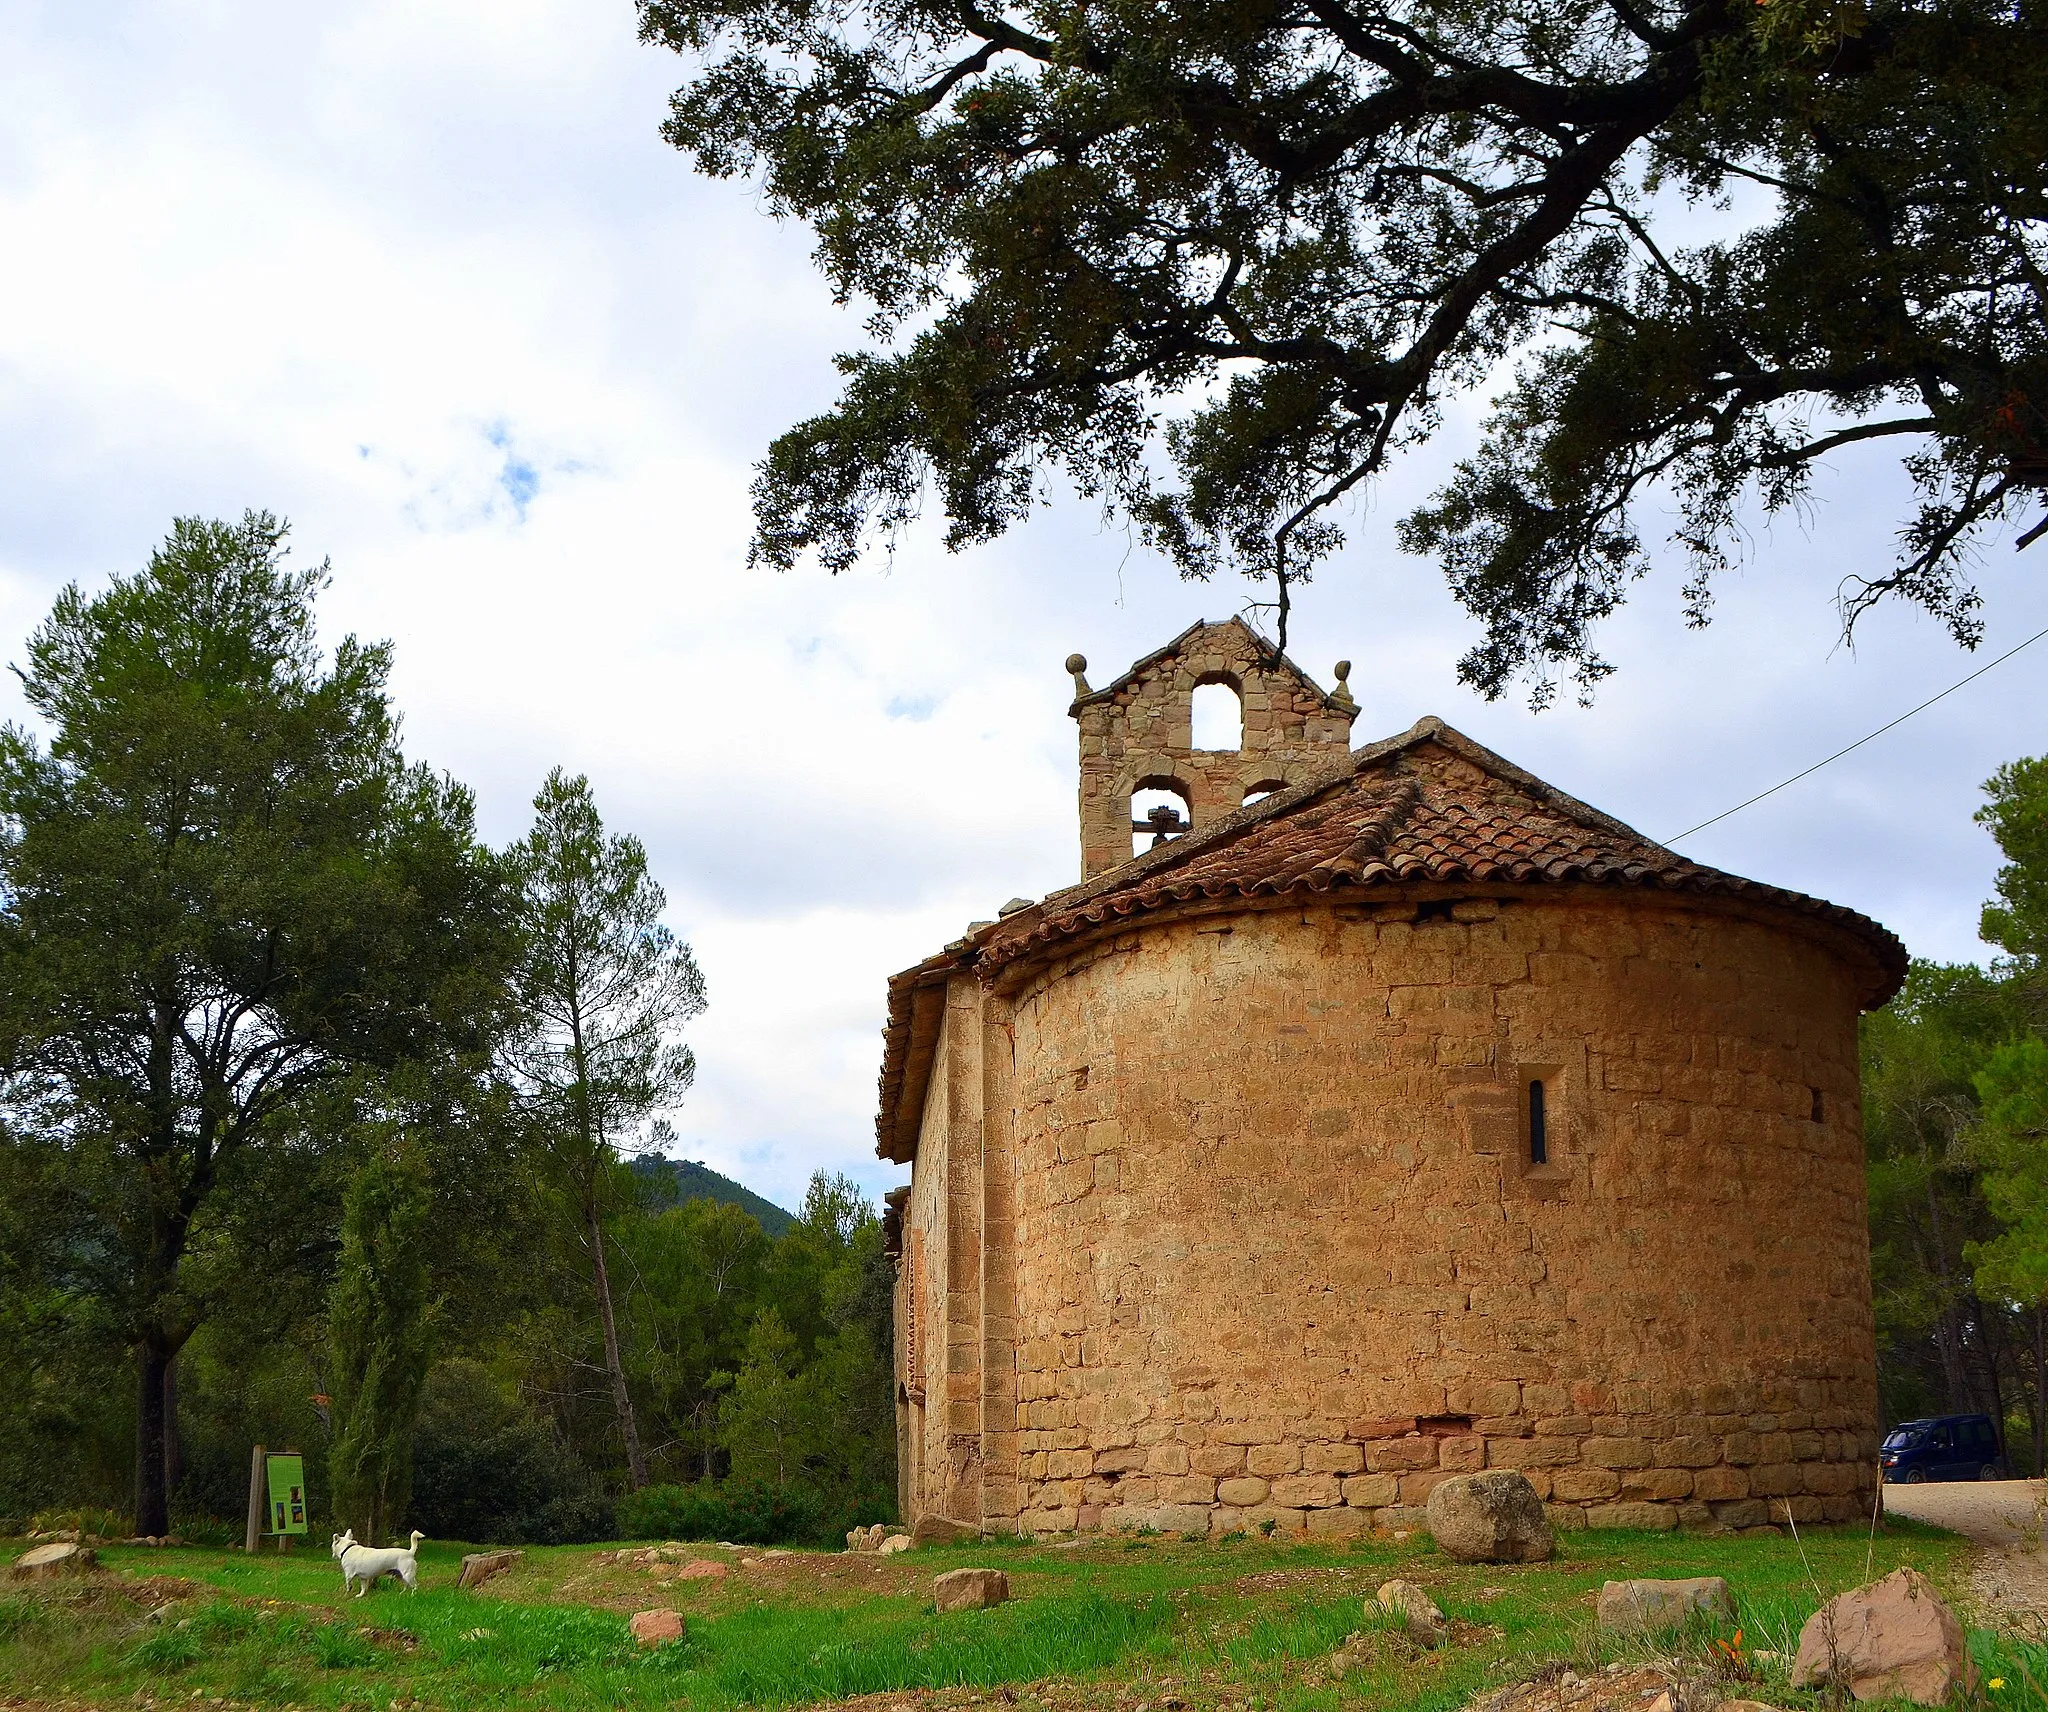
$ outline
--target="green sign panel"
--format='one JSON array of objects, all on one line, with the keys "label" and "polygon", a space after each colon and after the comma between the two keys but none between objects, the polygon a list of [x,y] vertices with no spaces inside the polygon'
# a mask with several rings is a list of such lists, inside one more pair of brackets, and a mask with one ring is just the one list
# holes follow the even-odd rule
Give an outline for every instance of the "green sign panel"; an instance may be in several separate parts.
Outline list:
[{"label": "green sign panel", "polygon": [[302,1456],[297,1453],[268,1454],[265,1459],[268,1491],[268,1525],[265,1532],[275,1535],[302,1535],[308,1532],[306,1491]]}]

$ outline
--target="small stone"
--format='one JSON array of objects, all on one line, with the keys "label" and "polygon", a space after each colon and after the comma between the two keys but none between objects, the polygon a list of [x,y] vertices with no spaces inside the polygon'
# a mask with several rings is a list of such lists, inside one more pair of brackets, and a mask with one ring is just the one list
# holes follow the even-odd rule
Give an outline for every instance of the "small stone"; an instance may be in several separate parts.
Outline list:
[{"label": "small stone", "polygon": [[1940,1705],[1961,1691],[1974,1692],[1979,1677],[1966,1649],[1961,1625],[1927,1580],[1913,1569],[1900,1569],[1873,1583],[1838,1596],[1810,1618],[1802,1630],[1791,1679],[1794,1688],[1832,1680],[1843,1682],[1857,1699],[1902,1698],[1921,1705]]},{"label": "small stone", "polygon": [[644,1611],[633,1614],[629,1622],[629,1628],[634,1640],[643,1647],[651,1648],[682,1640],[686,1633],[686,1624],[682,1615],[670,1609]]},{"label": "small stone", "polygon": [[1721,1576],[1675,1579],[1644,1579],[1605,1582],[1596,1601],[1598,1627],[1604,1634],[1621,1635],[1661,1633],[1681,1627],[1692,1613],[1701,1612],[1730,1622],[1735,1618],[1735,1604],[1727,1582]]},{"label": "small stone", "polygon": [[1395,1579],[1382,1584],[1377,1591],[1376,1600],[1383,1611],[1400,1616],[1409,1637],[1429,1648],[1441,1647],[1450,1637],[1449,1623],[1441,1609],[1424,1589],[1408,1581]]},{"label": "small stone", "polygon": [[1547,1560],[1555,1553],[1555,1538],[1541,1499],[1525,1475],[1516,1470],[1494,1470],[1453,1476],[1433,1486],[1427,1500],[1428,1528],[1442,1550],[1460,1561],[1527,1562]]},{"label": "small stone", "polygon": [[1727,1699],[1720,1702],[1714,1712],[1780,1712],[1780,1709],[1767,1703],[1745,1699]]},{"label": "small stone", "polygon": [[689,1562],[678,1572],[678,1580],[701,1580],[722,1581],[731,1574],[729,1565],[718,1561],[700,1559]]},{"label": "small stone", "polygon": [[948,1572],[936,1578],[934,1584],[935,1607],[939,1613],[989,1607],[1006,1602],[1009,1596],[1007,1577],[1002,1570],[966,1568]]},{"label": "small stone", "polygon": [[11,1573],[15,1579],[40,1579],[78,1572],[91,1568],[96,1562],[96,1552],[73,1541],[59,1541],[31,1548],[14,1562]]},{"label": "small stone", "polygon": [[511,1549],[464,1555],[457,1588],[474,1590],[483,1586],[492,1579],[506,1572],[522,1559],[523,1552]]},{"label": "small stone", "polygon": [[879,1554],[886,1555],[902,1552],[912,1549],[913,1542],[910,1536],[898,1533],[888,1537],[876,1548]]}]

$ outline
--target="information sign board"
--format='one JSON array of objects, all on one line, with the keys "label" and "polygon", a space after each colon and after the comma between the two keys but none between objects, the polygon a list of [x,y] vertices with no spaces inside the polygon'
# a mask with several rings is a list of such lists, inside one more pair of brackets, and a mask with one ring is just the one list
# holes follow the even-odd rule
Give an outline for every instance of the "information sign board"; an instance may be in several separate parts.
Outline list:
[{"label": "information sign board", "polygon": [[268,1498],[268,1524],[265,1531],[273,1535],[305,1535],[308,1530],[305,1480],[302,1454],[296,1453],[271,1453],[265,1457]]}]

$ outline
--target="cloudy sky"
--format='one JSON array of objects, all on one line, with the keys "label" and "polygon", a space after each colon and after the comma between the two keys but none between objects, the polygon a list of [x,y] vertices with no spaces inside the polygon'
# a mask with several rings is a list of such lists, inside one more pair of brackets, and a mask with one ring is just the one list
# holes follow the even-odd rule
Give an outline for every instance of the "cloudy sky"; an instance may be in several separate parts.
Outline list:
[{"label": "cloudy sky", "polygon": [[[323,629],[392,638],[410,750],[473,784],[492,840],[514,838],[550,765],[589,773],[610,824],[639,833],[711,983],[696,1095],[677,1119],[687,1152],[790,1204],[814,1168],[844,1169],[877,1192],[900,1174],[871,1157],[883,981],[1013,895],[1035,896],[1078,876],[1066,653],[1088,654],[1098,683],[1196,618],[1228,616],[1246,591],[1186,585],[1080,506],[1055,507],[996,547],[949,559],[922,533],[895,560],[840,579],[745,569],[749,468],[774,432],[832,397],[831,355],[860,336],[809,268],[804,233],[769,222],[746,187],[700,181],[656,133],[680,64],[637,43],[627,0],[147,0],[0,0],[0,654],[10,660],[59,587],[138,568],[173,516],[266,507],[290,517],[301,556],[333,559]],[[1864,734],[1973,669],[1931,622],[1883,611],[1839,647],[1832,598],[1843,575],[1886,565],[1904,494],[1881,453],[1842,455],[1810,520],[1758,532],[1707,633],[1682,628],[1675,577],[1647,582],[1604,640],[1619,669],[1591,711],[1479,703],[1453,673],[1473,634],[1432,568],[1395,550],[1391,525],[1471,435],[1471,413],[1360,509],[1349,549],[1301,599],[1292,653],[1315,673],[1351,657],[1362,741],[1434,714],[1654,836],[1671,836]],[[1996,852],[1971,819],[1981,781],[2004,759],[2048,749],[2048,640],[1904,727],[1683,846],[1695,857],[1868,911],[1923,955],[1969,959]],[[2047,545],[2016,558],[2006,537],[1984,554],[1989,633],[1979,663],[2048,625]]]}]

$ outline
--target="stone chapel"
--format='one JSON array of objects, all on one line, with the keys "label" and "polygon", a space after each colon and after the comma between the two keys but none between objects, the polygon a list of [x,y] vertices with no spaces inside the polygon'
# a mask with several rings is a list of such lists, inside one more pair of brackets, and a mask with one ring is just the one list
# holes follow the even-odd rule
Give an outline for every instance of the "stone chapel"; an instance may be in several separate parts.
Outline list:
[{"label": "stone chapel", "polygon": [[[889,982],[877,1152],[911,1170],[886,1219],[898,1265],[896,1354],[902,1511],[1004,1531],[1277,1529],[1328,1535],[1419,1524],[1431,1484],[1453,1472],[1508,1466],[1528,1474],[1560,1527],[1740,1526],[1849,1518],[1870,1508],[1879,1426],[1858,1088],[1857,1017],[1897,992],[1907,959],[1893,935],[1854,911],[1700,866],[1546,784],[1435,719],[1354,749],[1346,665],[1327,692],[1240,621],[1198,625],[1098,690],[1071,658],[1080,746],[1081,883],[1003,912]],[[1207,684],[1228,684],[1243,709],[1236,749],[1194,749],[1190,702]]]}]

